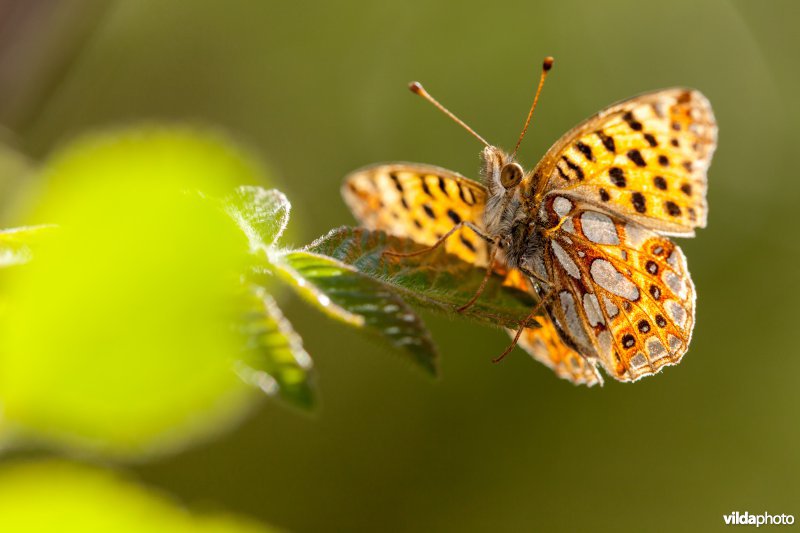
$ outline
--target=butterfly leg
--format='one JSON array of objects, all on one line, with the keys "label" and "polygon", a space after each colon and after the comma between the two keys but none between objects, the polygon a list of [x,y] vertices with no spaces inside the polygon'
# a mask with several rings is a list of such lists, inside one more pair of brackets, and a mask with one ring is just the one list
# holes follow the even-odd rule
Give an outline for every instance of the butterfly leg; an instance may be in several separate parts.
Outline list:
[{"label": "butterfly leg", "polygon": [[384,251],[382,255],[387,255],[397,257],[412,257],[426,254],[432,252],[443,244],[450,237],[463,227],[468,227],[480,237],[490,243],[494,244],[495,240],[491,237],[487,235],[479,228],[471,222],[461,221],[453,227],[433,244],[429,247],[415,252],[410,252],[406,253],[402,252]]},{"label": "butterfly leg", "polygon": [[462,313],[471,307],[478,299],[484,290],[493,272],[492,268],[494,263],[498,248],[496,245],[493,245],[489,256],[488,264],[485,275],[475,293],[468,302],[456,309],[457,313]]},{"label": "butterfly leg", "polygon": [[529,321],[541,314],[541,311],[546,301],[553,297],[556,292],[551,290],[541,298],[530,314],[522,321],[511,344],[497,357],[491,360],[493,363],[497,363],[503,360],[516,346],[521,336]]},{"label": "butterfly leg", "polygon": [[550,282],[535,272],[521,265],[517,267],[522,273],[535,280],[539,285],[543,285],[547,286]]}]

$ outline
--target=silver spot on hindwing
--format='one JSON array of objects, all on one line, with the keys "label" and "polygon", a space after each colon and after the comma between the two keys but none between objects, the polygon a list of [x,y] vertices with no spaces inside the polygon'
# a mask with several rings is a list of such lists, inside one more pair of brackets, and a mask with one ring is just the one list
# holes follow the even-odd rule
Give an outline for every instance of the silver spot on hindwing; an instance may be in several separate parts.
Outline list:
[{"label": "silver spot on hindwing", "polygon": [[676,325],[683,328],[687,316],[686,311],[677,301],[673,300],[669,300],[665,305],[667,313]]},{"label": "silver spot on hindwing", "polygon": [[585,313],[588,321],[591,326],[601,325],[605,323],[596,294],[586,293],[583,296],[583,304]]},{"label": "silver spot on hindwing", "polygon": [[667,355],[667,351],[662,342],[658,338],[657,336],[651,336],[646,343],[646,347],[651,360],[657,360]]},{"label": "silver spot on hindwing", "polygon": [[565,219],[561,226],[561,229],[567,232],[575,234],[574,222],[573,224],[573,220],[571,217]]},{"label": "silver spot on hindwing", "polygon": [[578,267],[568,254],[556,241],[552,241],[551,244],[554,253],[559,262],[569,275],[577,279],[580,279],[580,272]]},{"label": "silver spot on hindwing", "polygon": [[638,352],[630,359],[630,364],[634,369],[638,369],[648,364],[647,358],[645,356],[642,352]]},{"label": "silver spot on hindwing", "polygon": [[604,214],[592,211],[585,211],[580,215],[581,225],[584,235],[591,241],[598,244],[605,244],[616,245],[620,243],[614,224],[611,218]]},{"label": "silver spot on hindwing", "polygon": [[564,217],[571,211],[573,206],[572,202],[566,198],[558,196],[554,199],[553,204],[553,208],[557,215]]},{"label": "silver spot on hindwing", "polygon": [[666,261],[672,268],[677,270],[679,267],[680,252],[676,247],[668,257]]},{"label": "silver spot on hindwing", "polygon": [[682,345],[682,341],[677,337],[669,333],[668,338],[669,348],[671,354],[675,354],[679,349]]},{"label": "silver spot on hindwing", "polygon": [[627,299],[631,301],[636,301],[641,297],[638,288],[622,274],[608,261],[604,259],[596,259],[591,264],[590,271],[593,281],[603,288],[616,295]]},{"label": "silver spot on hindwing", "polygon": [[603,301],[608,317],[612,319],[617,316],[619,312],[619,309],[607,296],[603,295],[602,296]]},{"label": "silver spot on hindwing", "polygon": [[664,275],[664,280],[667,285],[673,292],[681,298],[685,298],[686,294],[686,285],[682,279],[672,271],[666,271]]},{"label": "silver spot on hindwing", "polygon": [[590,345],[587,335],[582,326],[582,322],[578,314],[575,301],[572,295],[569,291],[561,291],[559,294],[559,299],[566,321],[566,328],[573,338],[586,345]]}]

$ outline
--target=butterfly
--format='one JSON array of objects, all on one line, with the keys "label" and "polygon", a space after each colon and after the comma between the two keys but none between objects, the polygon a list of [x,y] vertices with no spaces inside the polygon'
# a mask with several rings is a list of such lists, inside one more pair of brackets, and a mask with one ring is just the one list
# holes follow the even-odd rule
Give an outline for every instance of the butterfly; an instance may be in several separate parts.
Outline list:
[{"label": "butterfly", "polygon": [[688,349],[694,325],[696,293],[682,252],[669,236],[692,237],[695,229],[705,227],[707,219],[707,171],[716,146],[717,126],[709,101],[696,89],[672,88],[646,93],[609,106],[567,132],[546,153],[533,169],[526,172],[515,157],[527,129],[553,59],[546,57],[533,104],[512,154],[487,142],[414,82],[410,89],[428,100],[486,145],[481,154],[480,184],[444,168],[414,163],[377,164],[352,172],[341,187],[344,199],[360,224],[433,247],[440,246],[465,261],[505,276],[507,284],[536,294],[545,312],[535,310],[540,327],[520,327],[509,350],[517,343],[537,360],[552,368],[559,377],[584,385],[603,384],[598,365],[618,381],[635,381],[679,362]]}]

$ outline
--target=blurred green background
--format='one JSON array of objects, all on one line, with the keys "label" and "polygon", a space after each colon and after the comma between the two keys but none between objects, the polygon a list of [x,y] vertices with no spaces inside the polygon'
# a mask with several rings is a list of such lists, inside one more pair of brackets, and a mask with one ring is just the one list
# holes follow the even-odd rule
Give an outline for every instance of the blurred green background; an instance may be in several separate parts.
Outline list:
[{"label": "blurred green background", "polygon": [[[568,128],[611,102],[648,90],[676,85],[696,87],[710,98],[720,126],[719,147],[709,173],[710,227],[682,242],[697,289],[697,321],[691,349],[681,365],[632,385],[615,383],[589,390],[566,384],[518,350],[499,366],[489,362],[508,343],[505,333],[425,315],[441,350],[441,378],[436,382],[298,301],[286,298],[281,303],[315,361],[322,404],[311,417],[268,402],[233,431],[179,454],[125,467],[129,475],[198,509],[221,509],[295,531],[660,531],[724,529],[722,515],[735,511],[800,514],[799,349],[793,332],[798,318],[800,242],[795,221],[800,182],[796,169],[800,41],[800,4],[792,1],[554,2],[408,1],[404,2],[134,1],[65,0],[0,4],[0,122],[4,141],[35,162],[86,130],[156,119],[220,126],[263,159],[294,206],[289,240],[298,246],[351,219],[337,191],[347,171],[376,161],[403,160],[433,163],[476,177],[479,144],[404,88],[415,79],[491,142],[510,148],[522,125],[545,54],[557,58],[520,157],[528,167]],[[14,221],[15,203],[3,196],[1,221]],[[33,452],[7,453],[4,464]],[[23,163],[8,156],[5,167]]]}]

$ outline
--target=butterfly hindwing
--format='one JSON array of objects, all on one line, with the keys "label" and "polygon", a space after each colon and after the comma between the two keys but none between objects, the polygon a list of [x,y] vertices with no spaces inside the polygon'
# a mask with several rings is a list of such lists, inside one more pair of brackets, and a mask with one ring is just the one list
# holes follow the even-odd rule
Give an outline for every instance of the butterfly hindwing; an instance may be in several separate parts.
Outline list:
[{"label": "butterfly hindwing", "polygon": [[648,93],[611,106],[574,128],[553,145],[534,170],[530,184],[538,198],[554,192],[593,204],[600,209],[637,222],[643,226],[664,234],[691,235],[695,227],[705,227],[707,214],[706,191],[707,187],[706,172],[716,145],[716,123],[708,100],[698,91],[677,88]]},{"label": "butterfly hindwing", "polygon": [[[586,385],[590,387],[596,384],[603,385],[603,380],[598,371],[594,362],[589,360],[581,355],[563,341],[555,325],[548,315],[536,317],[541,327],[536,328],[525,328],[517,343],[535,359],[553,370],[557,376],[579,385]],[[530,290],[530,280],[518,270],[514,269],[506,273],[505,285],[519,288],[523,290]],[[516,336],[516,331],[508,330],[510,336]]]},{"label": "butterfly hindwing", "polygon": [[604,213],[560,195],[549,195],[543,202],[541,219],[547,228],[548,246],[545,252],[545,265],[552,284],[551,315],[583,355],[599,360],[609,374],[619,380],[630,381],[655,373],[664,366],[678,363],[688,347],[694,321],[695,292],[681,249],[668,239],[631,221]]}]

